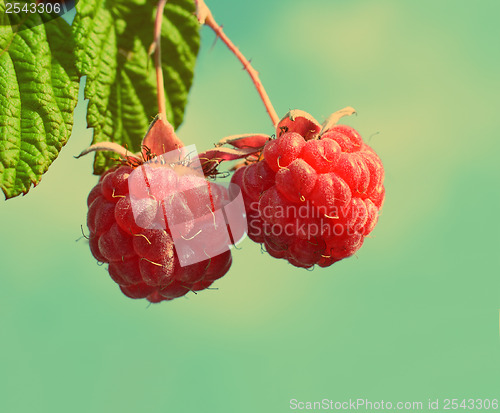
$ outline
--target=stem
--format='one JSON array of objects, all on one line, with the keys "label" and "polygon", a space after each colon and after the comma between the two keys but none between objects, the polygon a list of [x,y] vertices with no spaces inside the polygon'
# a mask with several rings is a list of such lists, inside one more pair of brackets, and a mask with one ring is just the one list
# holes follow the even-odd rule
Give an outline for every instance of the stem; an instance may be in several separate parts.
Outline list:
[{"label": "stem", "polygon": [[167,121],[166,112],[166,106],[163,73],[161,63],[162,63],[161,56],[161,31],[164,8],[166,4],[167,0],[159,0],[156,15],[154,29],[154,39],[153,44],[155,55],[155,66],[157,86],[157,91],[158,107],[159,113],[163,119],[163,120]]},{"label": "stem", "polygon": [[244,68],[248,73],[270,117],[275,128],[280,120],[259,78],[258,73],[251,65],[249,61],[245,57],[224,33],[221,26],[217,24],[210,10],[206,5],[203,0],[195,0],[197,8],[197,15],[200,23],[209,26],[224,43],[243,65]]},{"label": "stem", "polygon": [[146,152],[146,148],[152,153],[156,155],[160,155],[172,150],[180,148],[184,146],[182,142],[176,135],[173,127],[168,121],[166,114],[166,104],[164,82],[162,67],[161,50],[161,32],[164,10],[167,0],[159,0],[156,13],[154,27],[154,39],[149,51],[150,56],[154,50],[154,57],[157,87],[158,113],[147,132],[142,142],[143,149],[142,154],[145,159],[149,156]]}]

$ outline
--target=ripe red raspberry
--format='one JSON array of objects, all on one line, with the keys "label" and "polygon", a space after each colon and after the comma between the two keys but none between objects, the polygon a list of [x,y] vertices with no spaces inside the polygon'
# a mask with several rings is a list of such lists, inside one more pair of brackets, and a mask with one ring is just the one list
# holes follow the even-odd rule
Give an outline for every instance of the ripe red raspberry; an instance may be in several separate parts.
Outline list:
[{"label": "ripe red raspberry", "polygon": [[[175,249],[171,230],[167,225],[173,223],[165,218],[169,208],[175,208],[175,217],[181,225],[175,227],[175,231],[182,231],[187,238],[197,235],[192,233],[199,227],[201,217],[217,209],[225,195],[224,188],[207,182],[203,178],[186,175],[178,176],[170,169],[156,168],[150,178],[150,194],[140,199],[134,199],[136,211],[135,219],[129,189],[129,181],[133,168],[129,166],[120,166],[107,171],[91,191],[87,201],[88,207],[87,224],[90,231],[89,241],[92,254],[100,262],[109,263],[108,271],[112,279],[117,283],[124,294],[131,298],[145,298],[153,303],[176,298],[184,295],[190,291],[198,291],[208,288],[214,281],[227,273],[232,263],[231,252],[227,251],[197,263],[185,266],[181,266]],[[150,229],[158,222],[167,223],[166,228]],[[201,201],[204,197],[210,200],[207,205]],[[192,225],[196,218],[198,227]],[[202,193],[206,187],[209,193]],[[205,185],[197,185],[201,181]]]},{"label": "ripe red raspberry", "polygon": [[237,169],[231,181],[241,187],[248,221],[248,235],[254,242],[263,243],[270,256],[286,259],[296,267],[310,268],[316,264],[322,267],[327,267],[340,260],[353,255],[362,246],[364,239],[375,227],[385,194],[383,183],[384,170],[380,159],[370,147],[365,144],[357,131],[346,125],[327,126],[321,127],[310,115],[300,111],[294,111],[281,120],[277,128],[277,138],[266,143],[260,160]]}]

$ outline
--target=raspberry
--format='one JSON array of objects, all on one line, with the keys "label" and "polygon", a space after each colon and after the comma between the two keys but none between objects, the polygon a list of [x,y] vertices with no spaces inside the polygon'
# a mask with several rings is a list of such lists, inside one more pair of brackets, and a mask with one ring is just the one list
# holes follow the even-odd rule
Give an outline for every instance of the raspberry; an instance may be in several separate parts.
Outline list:
[{"label": "raspberry", "polygon": [[294,266],[308,268],[318,265],[324,267],[351,256],[361,247],[365,238],[375,227],[385,196],[385,190],[383,184],[384,172],[381,160],[369,146],[365,144],[357,131],[347,125],[325,126],[324,132],[311,116],[303,112],[296,111],[293,116],[285,116],[277,127],[277,138],[266,143],[259,161],[254,162],[237,169],[232,178],[232,183],[239,185],[242,191],[248,222],[248,235],[255,242],[262,243],[269,254],[274,257],[288,260]]},{"label": "raspberry", "polygon": [[227,273],[231,265],[232,260],[230,251],[225,251],[211,258],[186,266],[181,266],[175,249],[171,230],[167,227],[154,227],[157,222],[167,223],[165,214],[174,209],[176,221],[181,224],[175,226],[175,230],[183,232],[186,237],[192,237],[196,228],[193,219],[198,218],[196,225],[203,223],[203,216],[208,215],[211,223],[213,219],[209,212],[213,212],[219,206],[226,195],[224,187],[208,182],[201,177],[186,175],[179,176],[169,168],[153,168],[149,180],[151,195],[144,193],[144,198],[134,199],[135,219],[129,191],[129,178],[134,169],[129,166],[120,166],[107,171],[100,179],[98,183],[90,192],[87,200],[88,206],[87,224],[90,231],[89,242],[92,254],[100,262],[109,263],[108,271],[112,280],[118,284],[124,295],[135,299],[144,298],[153,303],[169,300],[185,295],[190,291],[199,291],[210,287],[213,282]]}]

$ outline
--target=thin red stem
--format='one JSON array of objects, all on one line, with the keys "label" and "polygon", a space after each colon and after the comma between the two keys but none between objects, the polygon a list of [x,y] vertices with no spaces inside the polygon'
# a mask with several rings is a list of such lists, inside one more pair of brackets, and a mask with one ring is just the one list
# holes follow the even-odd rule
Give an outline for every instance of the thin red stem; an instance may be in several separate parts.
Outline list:
[{"label": "thin red stem", "polygon": [[269,115],[275,128],[280,120],[259,78],[258,73],[251,65],[249,61],[245,57],[224,33],[221,26],[217,24],[211,12],[204,2],[203,0],[195,0],[197,7],[197,11],[199,22],[210,27],[238,59],[242,63],[244,68],[248,73]]},{"label": "thin red stem", "polygon": [[151,125],[142,142],[143,148],[143,156],[147,158],[147,149],[156,155],[159,155],[184,146],[182,142],[176,135],[173,127],[168,121],[166,114],[166,104],[161,52],[161,33],[164,11],[167,0],[159,0],[157,8],[154,26],[154,37],[153,42],[149,51],[150,56],[154,50],[154,57],[157,87],[158,112],[157,116]]},{"label": "thin red stem", "polygon": [[166,105],[163,74],[162,68],[161,49],[161,30],[164,10],[167,0],[159,0],[156,15],[154,29],[154,36],[155,66],[157,86],[158,111],[165,121],[167,120],[166,113]]}]

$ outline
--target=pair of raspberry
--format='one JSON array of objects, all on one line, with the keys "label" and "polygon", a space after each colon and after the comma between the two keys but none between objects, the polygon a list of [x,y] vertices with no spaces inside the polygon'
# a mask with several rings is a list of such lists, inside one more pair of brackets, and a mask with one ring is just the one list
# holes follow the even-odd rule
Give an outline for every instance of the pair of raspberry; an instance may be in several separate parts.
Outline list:
[{"label": "pair of raspberry", "polygon": [[[333,114],[322,126],[304,111],[291,111],[277,125],[276,140],[264,135],[245,135],[241,138],[221,140],[221,144],[229,143],[236,149],[218,148],[204,152],[205,164],[210,171],[223,160],[231,160],[246,157],[248,161],[233,174],[231,182],[239,186],[243,196],[248,224],[248,235],[254,241],[262,244],[272,257],[285,259],[296,267],[310,268],[316,265],[327,267],[340,260],[352,256],[362,245],[365,238],[375,227],[385,194],[383,183],[384,171],[380,159],[353,128],[343,125],[334,125],[339,118],[354,111],[344,110]],[[88,220],[90,248],[95,258],[100,262],[109,263],[109,274],[127,297],[144,298],[154,303],[179,297],[191,291],[196,292],[205,289],[228,272],[232,261],[230,250],[192,265],[181,266],[174,245],[171,228],[151,229],[151,223],[159,218],[166,223],[164,201],[146,202],[138,214],[134,215],[129,188],[129,178],[140,161],[129,166],[115,167],[104,174],[88,196]],[[209,192],[213,211],[214,207],[214,194],[221,193],[216,184],[208,183],[201,177],[192,178],[188,175],[156,184],[151,199],[163,200],[166,193],[185,193],[184,189],[194,180],[202,180]],[[200,205],[201,195],[176,198],[175,211],[188,224],[197,215],[206,214],[206,205]],[[153,136],[158,124],[148,132],[145,142],[160,150],[165,132],[160,133],[161,139]],[[171,140],[179,146],[173,130],[168,130]]]}]

